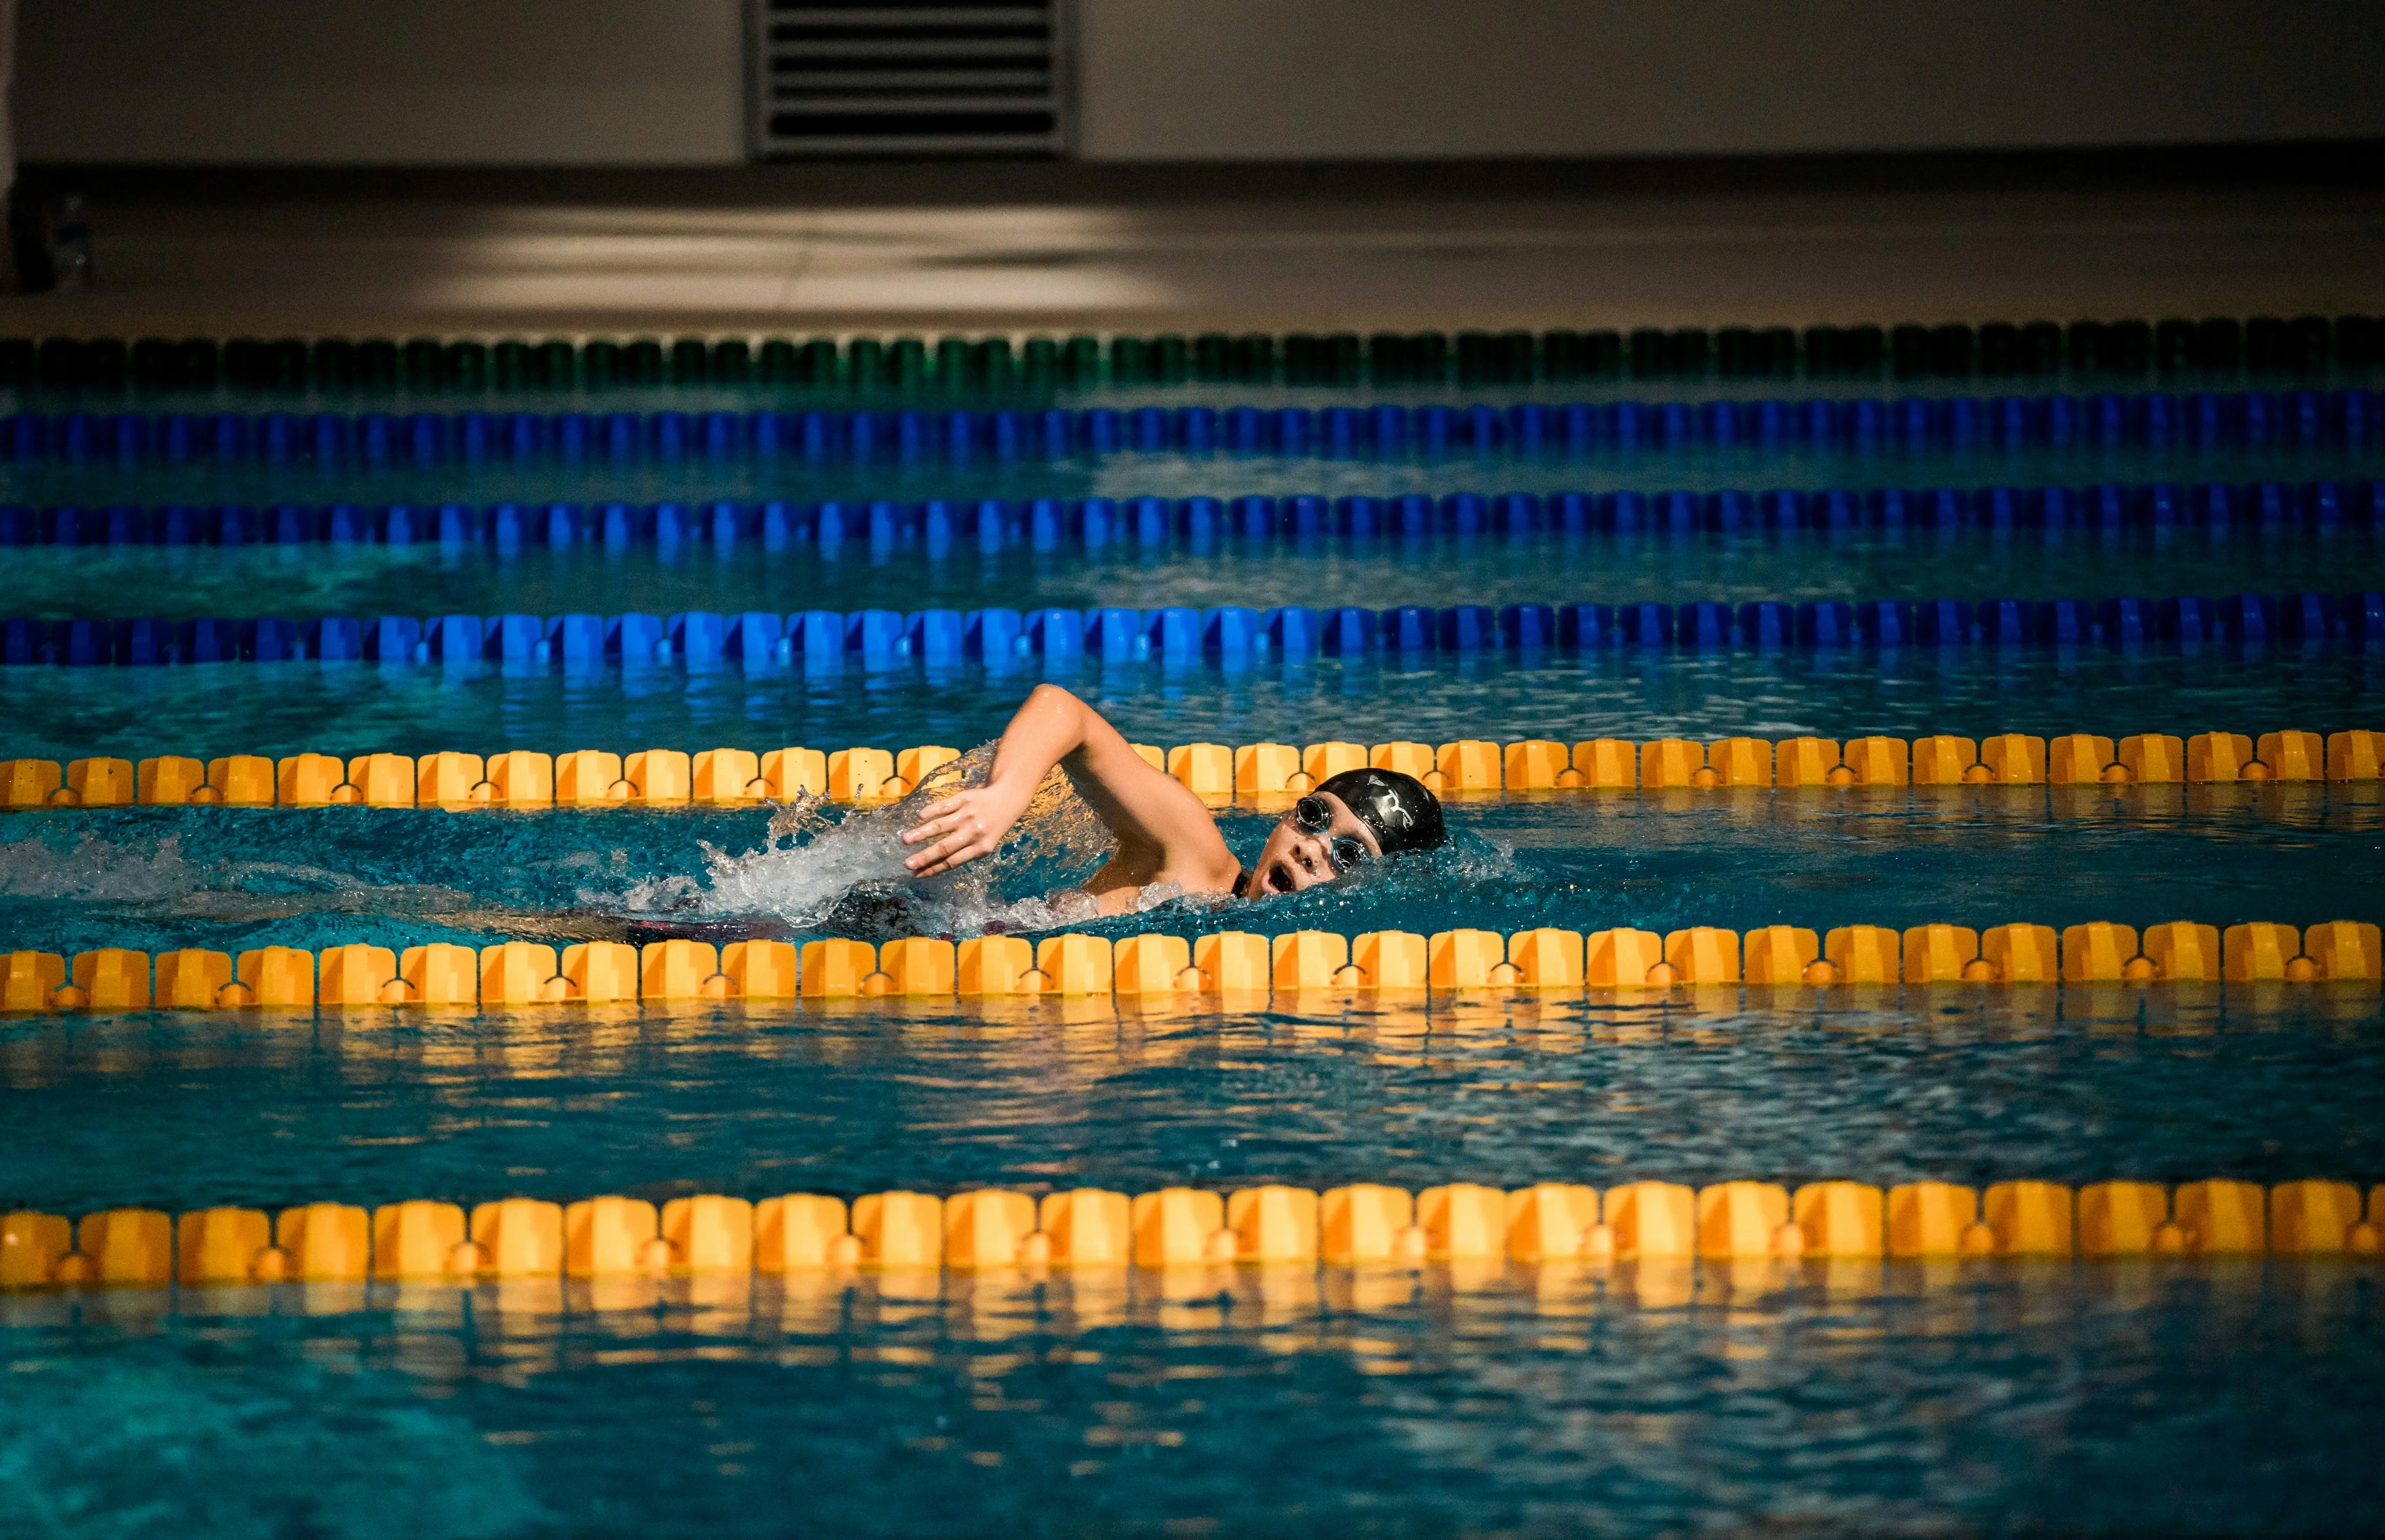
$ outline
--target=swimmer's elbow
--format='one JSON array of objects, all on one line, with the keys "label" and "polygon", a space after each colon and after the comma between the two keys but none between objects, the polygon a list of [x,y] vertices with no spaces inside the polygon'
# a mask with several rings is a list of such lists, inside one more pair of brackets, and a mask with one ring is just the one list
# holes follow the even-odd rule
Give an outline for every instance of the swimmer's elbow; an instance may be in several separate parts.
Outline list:
[{"label": "swimmer's elbow", "polygon": [[1063,717],[1070,726],[1069,740],[1072,746],[1082,744],[1092,724],[1101,719],[1092,708],[1068,689],[1055,684],[1043,683],[1035,688],[1022,709],[1040,713],[1048,712]]}]

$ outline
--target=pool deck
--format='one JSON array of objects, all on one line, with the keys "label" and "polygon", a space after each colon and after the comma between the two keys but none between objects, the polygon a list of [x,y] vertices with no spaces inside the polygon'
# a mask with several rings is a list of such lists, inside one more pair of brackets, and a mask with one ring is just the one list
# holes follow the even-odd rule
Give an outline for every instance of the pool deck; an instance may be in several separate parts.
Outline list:
[{"label": "pool deck", "polygon": [[1426,329],[2365,312],[2385,308],[2385,186],[2362,172],[2268,177],[2255,162],[2206,177],[2172,155],[2154,161],[1871,168],[1703,166],[1424,168],[771,167],[682,173],[105,172],[91,180],[98,284],[77,296],[0,296],[0,333],[77,334],[950,330]]}]

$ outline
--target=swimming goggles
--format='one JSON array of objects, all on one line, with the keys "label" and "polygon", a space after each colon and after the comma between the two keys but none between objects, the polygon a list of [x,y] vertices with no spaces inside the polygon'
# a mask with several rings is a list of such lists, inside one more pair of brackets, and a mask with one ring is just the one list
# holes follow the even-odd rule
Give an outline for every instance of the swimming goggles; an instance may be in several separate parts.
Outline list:
[{"label": "swimming goggles", "polygon": [[[1321,797],[1305,794],[1296,801],[1292,814],[1295,827],[1306,834],[1324,834],[1333,824],[1333,810]],[[1368,861],[1371,855],[1363,840],[1346,834],[1328,841],[1327,859],[1338,876]]]}]

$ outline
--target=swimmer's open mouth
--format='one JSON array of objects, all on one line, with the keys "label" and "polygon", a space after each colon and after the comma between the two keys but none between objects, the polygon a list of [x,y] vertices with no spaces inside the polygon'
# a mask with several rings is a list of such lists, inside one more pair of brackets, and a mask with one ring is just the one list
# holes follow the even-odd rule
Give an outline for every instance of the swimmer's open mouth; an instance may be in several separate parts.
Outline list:
[{"label": "swimmer's open mouth", "polygon": [[1280,861],[1270,863],[1263,876],[1262,886],[1269,893],[1284,894],[1295,891],[1288,866]]}]

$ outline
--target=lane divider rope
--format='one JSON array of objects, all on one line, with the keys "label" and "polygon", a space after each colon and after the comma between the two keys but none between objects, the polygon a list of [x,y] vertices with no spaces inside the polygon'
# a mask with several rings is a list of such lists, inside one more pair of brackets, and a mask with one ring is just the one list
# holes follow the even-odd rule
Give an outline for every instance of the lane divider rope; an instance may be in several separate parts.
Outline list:
[{"label": "lane divider rope", "polygon": [[747,672],[841,670],[850,660],[870,668],[978,662],[998,670],[1020,661],[1250,664],[1254,660],[1509,652],[1530,665],[1555,654],[1670,648],[1696,651],[2044,645],[2189,649],[2219,642],[2258,647],[2273,640],[2312,645],[2385,639],[2385,592],[2198,597],[1970,601],[1523,604],[1393,607],[1131,607],[831,612],[530,615],[228,619],[0,619],[0,664],[81,666],[293,662],[461,665],[493,663],[507,672],[682,665],[694,677],[732,664]]},{"label": "lane divider rope", "polygon": [[[1410,774],[1438,793],[1457,795],[1569,790],[1898,788],[1913,786],[2112,786],[2376,782],[2385,771],[2385,730],[2308,732],[2093,735],[1822,739],[1621,739],[1354,743],[1133,746],[1145,760],[1215,805],[1296,797],[1344,770],[1371,767]],[[873,748],[678,751],[466,753],[186,757],[0,760],[0,808],[147,806],[511,808],[747,805],[814,796],[856,806],[890,802],[907,795],[961,751],[932,744],[893,751]]]},{"label": "lane divider rope", "polygon": [[279,1211],[227,1206],[181,1212],[127,1206],[69,1218],[31,1209],[0,1216],[0,1288],[245,1285],[286,1281],[440,1281],[1028,1268],[1338,1267],[1508,1261],[1581,1264],[2168,1256],[2378,1257],[2385,1189],[2323,1178],[2262,1184],[2219,1178],[2184,1183],[2004,1181],[1981,1188],[1934,1180],[1881,1186],[1844,1179],[1786,1185],[1742,1179],[1698,1187],[1650,1179],[1606,1187],[1549,1181],[1511,1190],[1464,1182],[1410,1190],[1369,1183],[1317,1190],[1275,1184],[1222,1192],[1182,1186],[1133,1195],[1089,1186],[1041,1194],[1000,1188],[834,1196],[790,1192],[758,1200],[710,1193],[654,1202],[618,1195],[559,1202],[518,1196],[472,1205],[416,1198],[374,1207],[318,1201]]},{"label": "lane divider rope", "polygon": [[231,953],[197,948],[158,952],[104,947],[73,955],[28,950],[6,952],[0,1012],[531,1006],[899,998],[912,1001],[1049,998],[1235,1012],[1333,994],[1443,996],[1481,990],[1569,991],[1802,986],[2274,984],[2376,983],[2384,978],[2378,925],[2347,920],[2315,925],[2160,923],[2141,930],[2125,924],[2036,925],[1798,927],[1641,929],[1406,932],[1176,935],[911,938],[877,944],[858,939],[610,942],[430,943],[398,950],[359,942],[314,950],[273,945]]},{"label": "lane divider rope", "polygon": [[1224,334],[889,337],[475,338],[258,339],[64,337],[0,339],[0,387],[56,391],[175,391],[418,392],[768,385],[941,392],[1202,383],[1323,385],[1528,382],[1622,378],[1744,379],[1919,378],[2089,376],[2324,374],[2330,361],[2349,371],[2385,364],[2385,323],[2372,316],[2273,317],[1964,324],[1731,327],[1487,332]]},{"label": "lane divider rope", "polygon": [[2072,448],[2304,450],[2371,447],[2380,436],[2379,394],[2369,389],[2227,391],[1681,402],[1269,407],[1253,405],[1009,410],[410,413],[15,413],[0,418],[0,463],[109,464],[125,468],[197,465],[410,466],[755,459],[809,464],[1044,462],[1129,453],[1229,453],[1286,458],[1584,455],[1703,447],[1813,448],[1861,455]]},{"label": "lane divider rope", "polygon": [[2032,530],[2051,538],[2186,526],[2213,529],[2331,531],[2377,524],[2385,509],[2385,482],[2357,479],[1967,488],[1580,491],[1321,496],[1316,494],[1000,500],[597,503],[163,506],[0,506],[0,546],[487,545],[505,552],[523,546],[752,545],[765,551],[817,547],[832,555],[849,542],[949,553],[955,547],[1100,550],[1115,544],[1209,551],[1232,540],[1617,534],[1670,536],[1704,532]]}]

